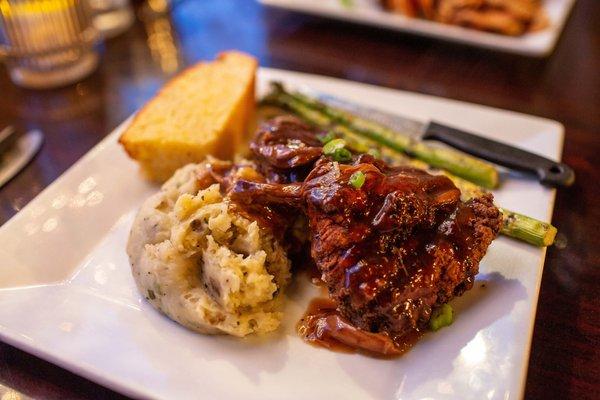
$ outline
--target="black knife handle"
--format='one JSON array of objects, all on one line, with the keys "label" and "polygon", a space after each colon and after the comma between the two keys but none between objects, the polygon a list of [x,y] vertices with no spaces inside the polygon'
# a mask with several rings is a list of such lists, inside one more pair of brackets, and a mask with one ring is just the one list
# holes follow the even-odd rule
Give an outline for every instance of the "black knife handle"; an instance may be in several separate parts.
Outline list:
[{"label": "black knife handle", "polygon": [[422,138],[441,141],[453,147],[478,157],[512,169],[535,174],[543,184],[555,187],[571,185],[575,179],[574,171],[567,165],[508,145],[432,121],[428,126]]}]

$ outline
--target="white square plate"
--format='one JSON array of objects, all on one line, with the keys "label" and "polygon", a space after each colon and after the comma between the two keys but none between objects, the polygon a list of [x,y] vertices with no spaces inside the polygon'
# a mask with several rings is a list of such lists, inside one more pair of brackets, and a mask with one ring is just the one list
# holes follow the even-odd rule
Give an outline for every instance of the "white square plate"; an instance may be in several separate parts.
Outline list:
[{"label": "white square plate", "polygon": [[[475,287],[453,303],[458,317],[453,325],[434,334],[426,334],[412,350],[397,360],[383,360],[332,352],[307,345],[295,334],[295,325],[315,290],[306,279],[298,277],[289,292],[284,321],[278,333],[264,338],[237,339],[223,336],[204,336],[190,332],[154,311],[136,291],[124,249],[132,218],[143,200],[158,188],[142,181],[135,165],[116,143],[126,121],[0,229],[0,339],[109,387],[135,397],[174,399],[194,398],[245,399],[422,399],[510,399],[522,396],[545,250],[501,237],[493,243],[482,263]],[[554,121],[484,107],[327,78],[262,68],[259,74],[259,93],[263,93],[268,81],[275,78],[291,85],[303,85],[353,101],[423,119],[431,117],[511,143],[559,160],[564,128]],[[507,180],[496,194],[497,203],[543,220],[550,220],[555,192],[529,180]]]},{"label": "white square plate", "polygon": [[549,55],[553,50],[575,0],[543,0],[543,6],[548,16],[550,23],[546,29],[516,37],[505,36],[416,18],[410,18],[383,10],[377,0],[353,0],[353,5],[349,7],[343,5],[341,0],[258,0],[266,5],[311,14],[370,25],[458,42],[486,48],[496,49],[531,56],[541,57]]}]

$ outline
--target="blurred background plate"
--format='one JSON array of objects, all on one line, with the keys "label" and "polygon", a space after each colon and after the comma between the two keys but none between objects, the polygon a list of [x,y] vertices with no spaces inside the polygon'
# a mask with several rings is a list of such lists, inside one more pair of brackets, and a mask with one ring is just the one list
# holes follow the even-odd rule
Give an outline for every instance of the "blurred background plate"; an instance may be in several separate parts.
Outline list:
[{"label": "blurred background plate", "polygon": [[285,9],[385,28],[467,44],[480,47],[493,49],[530,56],[541,57],[549,55],[553,50],[562,31],[575,0],[543,0],[543,6],[550,21],[548,28],[536,32],[527,33],[521,36],[513,37],[479,31],[416,18],[408,18],[401,15],[391,13],[382,9],[377,0],[355,0],[347,2],[352,6],[345,6],[343,0],[259,0],[262,4]]}]

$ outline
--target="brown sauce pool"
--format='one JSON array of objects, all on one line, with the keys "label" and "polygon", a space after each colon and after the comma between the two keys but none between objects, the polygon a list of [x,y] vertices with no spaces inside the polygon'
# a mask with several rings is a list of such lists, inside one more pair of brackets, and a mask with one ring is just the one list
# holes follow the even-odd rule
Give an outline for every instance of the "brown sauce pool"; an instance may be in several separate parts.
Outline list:
[{"label": "brown sauce pool", "polygon": [[419,339],[422,333],[416,331],[411,334],[403,336],[401,343],[397,343],[384,333],[371,333],[357,328],[340,315],[336,308],[336,304],[333,300],[325,298],[316,298],[311,301],[304,316],[297,325],[297,332],[305,341],[313,345],[326,348],[333,351],[348,353],[362,353],[369,356],[381,358],[392,358],[400,356],[410,349]]}]

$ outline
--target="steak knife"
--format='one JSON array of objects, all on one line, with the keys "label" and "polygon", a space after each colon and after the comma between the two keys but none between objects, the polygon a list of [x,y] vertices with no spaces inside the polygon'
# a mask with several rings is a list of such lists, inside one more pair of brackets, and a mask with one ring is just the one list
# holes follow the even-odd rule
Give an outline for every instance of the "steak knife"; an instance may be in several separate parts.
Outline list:
[{"label": "steak knife", "polygon": [[401,134],[405,134],[419,140],[435,140],[475,156],[508,168],[535,175],[542,184],[554,187],[569,186],[575,181],[575,173],[570,167],[563,163],[554,161],[539,155],[490,139],[434,121],[425,123],[398,115],[367,107],[350,102],[328,95],[311,92],[310,94],[329,106],[345,110],[361,118],[381,124]]}]

